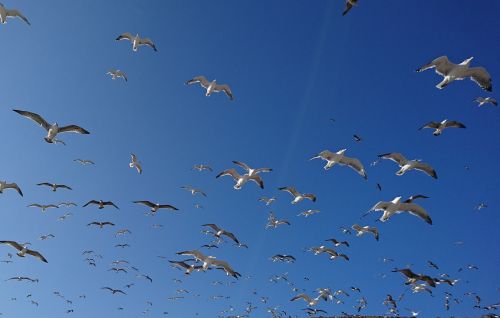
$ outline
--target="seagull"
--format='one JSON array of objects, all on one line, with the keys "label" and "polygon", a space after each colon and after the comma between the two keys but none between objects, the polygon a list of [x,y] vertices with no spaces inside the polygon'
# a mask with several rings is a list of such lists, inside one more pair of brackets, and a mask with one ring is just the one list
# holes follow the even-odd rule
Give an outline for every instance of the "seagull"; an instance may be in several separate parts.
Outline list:
[{"label": "seagull", "polygon": [[25,257],[26,254],[33,256],[37,258],[43,262],[48,263],[48,261],[44,258],[42,254],[41,254],[37,251],[31,250],[26,247],[29,244],[22,244],[22,245],[14,241],[0,241],[0,244],[4,244],[9,245],[14,248],[18,250],[17,255],[20,257]]},{"label": "seagull", "polygon": [[248,174],[240,175],[236,170],[231,168],[223,171],[216,176],[216,178],[218,178],[222,176],[231,176],[236,182],[236,183],[233,188],[237,190],[241,189],[242,186],[250,180],[253,181],[258,184],[261,189],[265,188],[264,187],[263,181],[261,177],[257,174],[253,175]]},{"label": "seagull", "polygon": [[135,167],[139,174],[142,174],[142,164],[137,160],[137,156],[136,155],[132,153],[131,156],[131,162],[129,163],[129,167],[132,168],[134,168]]},{"label": "seagull", "polygon": [[468,77],[479,85],[482,89],[492,92],[492,81],[491,77],[484,67],[476,67],[468,68],[473,58],[472,56],[459,64],[455,64],[449,61],[447,56],[442,56],[416,70],[420,72],[430,69],[435,68],[436,73],[444,77],[443,81],[436,85],[437,89],[442,89],[455,80],[462,80]]},{"label": "seagull", "polygon": [[422,218],[427,223],[432,225],[432,220],[424,208],[419,205],[412,203],[401,202],[401,195],[388,202],[382,200],[372,207],[370,211],[382,211],[384,212],[379,221],[386,222],[391,216],[395,214],[399,214],[403,212],[407,212],[415,216]]},{"label": "seagull", "polygon": [[276,218],[273,212],[270,212],[268,219],[268,224],[267,222],[266,228],[267,228],[271,227],[276,228],[280,225],[286,224],[289,225],[291,224],[286,220],[284,219],[280,220],[276,219]]},{"label": "seagull", "polygon": [[337,258],[337,257],[341,257],[345,259],[347,261],[349,261],[349,257],[347,255],[338,253],[334,250],[330,248],[328,248],[322,245],[322,246],[317,247],[313,247],[308,250],[312,252],[316,255],[324,253],[328,254],[330,259],[333,260]]},{"label": "seagull", "polygon": [[51,234],[47,234],[49,235],[43,235],[38,238],[41,240],[46,240],[50,238],[55,238],[55,235]]},{"label": "seagull", "polygon": [[81,207],[85,207],[91,204],[96,205],[98,205],[98,209],[102,209],[106,206],[112,206],[116,208],[117,209],[119,209],[114,203],[110,201],[106,201],[100,200],[99,201],[95,200],[90,200],[85,204]]},{"label": "seagull", "polygon": [[342,14],[344,16],[355,6],[357,5],[358,0],[346,0],[345,9]]},{"label": "seagull", "polygon": [[415,284],[418,280],[426,282],[429,286],[434,287],[436,287],[436,283],[435,283],[434,279],[429,276],[421,274],[416,274],[408,268],[400,269],[395,268],[391,271],[394,272],[398,272],[402,274],[407,277],[407,282],[404,284]]},{"label": "seagull", "polygon": [[77,162],[83,165],[91,165],[89,164],[93,165],[95,164],[94,161],[90,160],[82,159],[74,159],[73,161]]},{"label": "seagull", "polygon": [[308,209],[310,210],[304,211],[302,212],[297,215],[298,216],[302,216],[307,217],[320,212],[320,210],[316,210]]},{"label": "seagull", "polygon": [[213,233],[216,238],[220,238],[223,234],[224,235],[233,240],[236,244],[240,244],[240,243],[234,234],[223,229],[219,227],[215,224],[204,224],[201,226],[207,226],[213,229],[216,232],[213,232]]},{"label": "seagull", "polygon": [[337,241],[337,240],[333,238],[331,239],[324,240],[327,241],[332,242],[335,247],[337,247],[341,245],[346,245],[344,246],[348,247],[350,246],[348,242],[346,241]]},{"label": "seagull", "polygon": [[12,277],[8,279],[5,280],[7,281],[14,280],[21,281],[25,280],[29,281],[33,283],[38,283],[39,281],[38,279],[34,279],[27,277],[18,276],[16,277]]},{"label": "seagull", "polygon": [[26,206],[29,207],[34,207],[41,208],[42,212],[45,212],[47,209],[52,208],[60,208],[56,205],[52,204],[44,205],[36,203]]},{"label": "seagull", "polygon": [[380,158],[387,159],[391,160],[395,162],[399,165],[401,169],[395,173],[400,176],[409,170],[416,169],[424,172],[433,178],[437,179],[437,174],[433,168],[429,165],[418,160],[408,160],[400,153],[388,153],[379,155]]},{"label": "seagull", "polygon": [[153,214],[157,212],[160,208],[161,209],[177,210],[179,209],[169,204],[165,204],[153,203],[149,201],[133,201],[133,203],[140,204],[150,207]]},{"label": "seagull", "polygon": [[269,198],[264,196],[264,197],[259,198],[258,202],[264,202],[266,206],[268,206],[273,203],[276,199],[277,198],[273,197]]},{"label": "seagull", "polygon": [[130,245],[125,243],[126,244],[117,244],[113,247],[120,247],[121,248],[130,247]]},{"label": "seagull", "polygon": [[305,199],[308,199],[314,202],[315,202],[317,198],[316,197],[314,194],[302,194],[297,191],[295,187],[292,187],[289,186],[285,187],[281,187],[277,189],[280,190],[285,191],[287,192],[294,196],[294,200],[290,202],[292,203],[290,204],[296,204],[300,202]]},{"label": "seagull", "polygon": [[72,190],[72,188],[66,185],[62,184],[57,184],[53,183],[43,182],[44,183],[39,183],[36,185],[41,186],[46,186],[51,187],[53,192],[56,192],[57,189],[60,188],[71,190]]},{"label": "seagull", "polygon": [[15,18],[17,17],[21,19],[29,25],[31,25],[31,24],[27,18],[18,10],[14,9],[6,9],[2,3],[0,3],[0,22],[3,24],[7,23],[7,18]]},{"label": "seagull", "polygon": [[87,226],[94,225],[96,225],[100,227],[101,228],[102,228],[106,225],[115,226],[115,224],[111,222],[106,221],[104,222],[93,221],[93,222],[87,224]]},{"label": "seagull", "polygon": [[367,179],[367,175],[362,164],[358,159],[345,156],[344,154],[347,149],[342,149],[334,153],[330,152],[329,150],[325,150],[321,152],[315,156],[310,159],[311,160],[320,158],[321,159],[327,161],[327,163],[324,167],[325,170],[328,170],[333,167],[334,164],[346,165],[353,169],[365,179]]},{"label": "seagull", "polygon": [[37,123],[47,131],[47,136],[44,138],[46,142],[50,143],[54,143],[56,136],[60,133],[70,132],[82,134],[90,134],[88,131],[76,125],[71,125],[59,127],[57,123],[51,125],[47,122],[38,114],[26,111],[13,109],[13,111],[21,115],[22,116],[32,120]]},{"label": "seagull", "polygon": [[127,83],[128,79],[127,76],[123,71],[119,70],[110,69],[106,74],[110,75],[114,81],[117,78],[123,78]]},{"label": "seagull", "polygon": [[72,215],[73,214],[69,212],[67,213],[66,213],[58,218],[59,221],[63,221],[68,217]]},{"label": "seagull", "polygon": [[121,290],[117,289],[115,289],[108,287],[103,287],[100,289],[103,289],[108,290],[112,292],[112,294],[121,293],[125,295],[127,294]]},{"label": "seagull", "polygon": [[76,203],[72,202],[62,202],[56,205],[59,207],[63,206],[68,207],[76,207],[77,205]]},{"label": "seagull", "polygon": [[361,142],[362,140],[363,139],[359,136],[355,134],[354,133],[353,137],[356,142]]},{"label": "seagull", "polygon": [[480,210],[481,210],[488,207],[487,204],[483,203],[478,204],[475,208],[475,209]]},{"label": "seagull", "polygon": [[313,307],[314,306],[319,302],[320,296],[319,296],[315,298],[314,299],[309,296],[306,294],[299,294],[295,296],[289,301],[294,301],[302,299],[307,303],[309,307]]},{"label": "seagull", "polygon": [[131,41],[133,51],[135,52],[137,51],[139,46],[144,45],[150,46],[154,51],[158,51],[155,45],[150,38],[140,38],[138,34],[135,36],[127,32],[118,36],[115,40],[118,41],[123,40],[127,40]]},{"label": "seagull", "polygon": [[170,266],[175,267],[177,267],[181,269],[185,270],[185,275],[189,275],[194,271],[201,271],[203,270],[203,266],[196,266],[193,264],[189,264],[185,262],[187,261],[169,261],[172,265]]},{"label": "seagull", "polygon": [[214,267],[215,265],[217,269],[221,269],[224,270],[227,276],[231,276],[237,279],[239,278],[237,277],[241,277],[241,274],[233,270],[233,268],[227,262],[222,260],[213,259],[212,258],[211,263]]},{"label": "seagull", "polygon": [[255,169],[250,167],[246,164],[242,162],[236,161],[232,161],[235,165],[239,166],[245,170],[248,174],[250,176],[254,176],[262,172],[271,172],[274,171],[270,168],[261,168]]},{"label": "seagull", "polygon": [[290,255],[276,254],[270,258],[271,261],[276,262],[278,261],[288,263],[293,263],[297,260],[296,259],[294,256]]},{"label": "seagull", "polygon": [[189,80],[185,83],[188,85],[198,83],[200,83],[201,86],[206,89],[206,96],[210,96],[213,92],[219,92],[223,91],[228,96],[230,100],[234,100],[234,97],[229,86],[226,84],[221,85],[217,84],[215,78],[214,80],[210,82],[203,76],[197,76],[192,79]]},{"label": "seagull", "polygon": [[20,196],[23,196],[23,194],[21,190],[17,184],[15,183],[8,183],[5,181],[0,181],[0,195],[6,189],[14,189],[18,192]]},{"label": "seagull", "polygon": [[478,103],[478,107],[480,107],[486,104],[490,103],[495,106],[498,106],[497,100],[491,97],[487,97],[485,98],[481,97],[477,97],[474,101]]},{"label": "seagull", "polygon": [[209,166],[204,164],[197,164],[193,166],[192,170],[196,170],[200,171],[200,172],[204,170],[207,170],[211,172],[214,170]]},{"label": "seagull", "polygon": [[118,230],[115,235],[115,237],[119,237],[118,236],[127,234],[131,234],[131,231],[127,229],[120,229],[122,230]]},{"label": "seagull", "polygon": [[206,197],[207,196],[206,193],[198,189],[194,188],[190,186],[182,186],[181,188],[186,190],[190,192],[193,196],[197,194],[198,193]]},{"label": "seagull", "polygon": [[351,228],[358,232],[357,233],[356,236],[360,236],[364,234],[365,233],[372,233],[377,241],[379,240],[379,233],[377,228],[375,227],[365,226],[361,227],[361,226],[357,224],[353,224]]},{"label": "seagull", "polygon": [[438,136],[442,134],[443,130],[446,128],[466,128],[465,125],[457,121],[449,121],[446,119],[442,120],[444,121],[438,122],[432,121],[419,128],[419,130],[421,130],[425,128],[431,128],[436,130],[433,133],[434,136]]}]

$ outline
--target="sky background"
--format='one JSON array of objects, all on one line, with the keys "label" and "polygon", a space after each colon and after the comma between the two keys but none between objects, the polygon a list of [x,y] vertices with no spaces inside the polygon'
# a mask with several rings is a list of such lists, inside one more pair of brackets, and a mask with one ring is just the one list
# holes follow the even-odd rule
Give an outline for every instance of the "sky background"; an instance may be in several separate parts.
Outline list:
[{"label": "sky background", "polygon": [[[409,315],[403,308],[421,311],[421,316],[479,316],[486,312],[472,308],[475,301],[464,292],[478,292],[485,306],[499,301],[499,171],[494,167],[500,155],[498,109],[490,105],[479,109],[472,100],[479,96],[496,96],[496,80],[500,67],[497,40],[500,31],[500,1],[362,1],[343,18],[344,1],[82,1],[43,1],[4,1],[6,8],[17,8],[32,22],[32,27],[15,18],[0,26],[2,67],[0,103],[0,123],[3,131],[0,180],[19,183],[25,197],[9,189],[0,195],[0,240],[28,241],[50,261],[47,265],[31,257],[12,257],[13,264],[0,263],[0,311],[3,317],[64,317],[69,308],[73,317],[139,317],[144,310],[149,317],[211,317],[234,306],[225,316],[243,314],[248,300],[258,307],[252,317],[267,317],[266,307],[276,307],[303,318],[305,303],[288,301],[296,294],[287,283],[270,283],[269,276],[288,272],[289,280],[312,296],[316,288],[346,289],[350,294],[343,305],[321,302],[317,307],[333,315],[355,312],[356,299],[364,295],[369,303],[363,314],[385,314],[387,309],[382,303],[387,293],[397,297],[406,290],[403,276],[390,270],[409,265],[416,272],[437,276],[443,272],[460,281],[455,287],[439,285],[432,295],[407,293],[398,306],[402,315]],[[228,243],[204,253],[226,260],[244,277],[237,281],[217,270],[186,277],[166,260],[182,260],[174,252],[198,248],[212,240],[200,232],[203,223],[215,223],[232,232],[250,248],[242,250]],[[456,64],[473,55],[472,66],[485,66],[494,79],[493,94],[488,94],[470,81],[454,82],[441,91],[434,86],[443,79],[432,71],[415,74],[416,68],[443,54]],[[375,222],[380,212],[358,219],[378,201],[424,193],[431,198],[419,202],[433,218],[433,226],[407,214],[397,215],[385,223]],[[11,111],[15,108],[40,113],[49,123],[77,124],[92,132],[88,135],[61,135],[67,146],[46,144],[42,128]],[[274,172],[264,175],[265,190],[249,183],[237,192],[230,177],[215,179],[217,173],[232,166],[231,160],[243,161],[254,167],[272,167]],[[322,150],[336,151],[347,147],[346,155],[359,158],[368,172],[367,182],[349,168],[337,166],[324,172],[324,162],[307,160]],[[432,165],[440,178],[435,180],[417,170],[398,177],[396,164],[387,160],[370,167],[380,153],[401,152],[410,159],[419,158]],[[230,85],[235,96],[234,102],[221,93],[206,97],[199,85],[187,86],[183,82],[199,74]],[[349,262],[303,251],[332,237],[349,241],[352,246],[336,248],[350,257]],[[417,131],[424,123],[446,119],[462,121],[467,129],[450,129],[435,138],[430,130]],[[113,40],[124,31],[153,39],[159,52],[143,47],[133,53],[130,42]],[[377,226],[381,232],[379,243],[370,236],[343,235],[338,227],[355,224]],[[133,204],[134,199],[173,204],[180,209],[174,213],[162,211],[153,217],[143,215],[147,208]],[[290,185],[317,195],[318,201],[290,205],[292,197],[276,188]],[[139,279],[131,268],[127,274],[108,272],[111,261],[124,258],[154,281]],[[44,213],[26,206],[32,203],[55,203],[74,200],[79,207],[52,209]],[[265,230],[269,211],[291,222],[291,226]],[[121,210],[80,206],[92,199],[113,200]],[[81,252],[92,249],[103,256],[94,268],[86,264]],[[46,181],[67,184],[74,189],[54,192],[35,184]],[[267,258],[278,253],[295,255],[295,264],[273,263]],[[105,73],[112,68],[124,70],[129,81],[112,80]],[[128,166],[132,151],[144,165],[142,176]],[[445,290],[464,301],[444,310]],[[205,190],[207,198],[195,196],[179,188],[186,184]],[[116,227],[100,229],[85,226],[92,221],[114,221]],[[15,275],[39,278],[39,283],[3,281]],[[267,208],[257,199],[262,196],[277,196],[276,203]],[[192,165],[202,163],[212,166],[215,172],[191,171]],[[128,295],[113,295],[99,288],[106,286],[125,290]],[[183,300],[171,301],[166,297],[176,296],[176,289],[189,289]],[[15,249],[0,245],[0,258],[5,261]],[[305,219],[296,215],[309,208],[322,212]],[[77,158],[95,160],[95,166],[82,166],[72,161]],[[128,228],[132,234],[116,238],[116,230]],[[457,271],[469,263],[477,265],[479,270]],[[56,219],[68,211],[74,214],[62,223]],[[38,236],[51,233],[57,237],[40,242]],[[209,300],[213,295],[231,296],[230,300]],[[58,291],[73,303],[67,304],[52,292]],[[212,286],[214,280],[229,282],[231,286]],[[439,271],[426,266],[428,259],[439,265]],[[130,243],[131,248],[115,249],[117,243]],[[361,295],[348,290],[352,285],[361,288]],[[353,140],[353,133],[364,138],[359,144]],[[474,208],[482,202],[489,206],[479,211]],[[393,263],[382,263],[382,257],[395,259]],[[267,305],[259,301],[262,296],[270,297]],[[152,224],[163,224],[163,229],[152,229]],[[40,306],[30,304],[28,293]]]}]

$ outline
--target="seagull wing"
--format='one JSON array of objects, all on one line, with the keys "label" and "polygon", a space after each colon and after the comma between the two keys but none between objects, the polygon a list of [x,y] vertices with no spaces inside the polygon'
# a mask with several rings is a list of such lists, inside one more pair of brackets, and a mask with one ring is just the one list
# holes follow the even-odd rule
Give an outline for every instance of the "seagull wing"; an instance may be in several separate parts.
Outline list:
[{"label": "seagull wing", "polygon": [[432,220],[424,208],[419,205],[412,203],[402,203],[401,205],[401,209],[403,209],[411,214],[412,214],[421,218],[428,223],[432,225]]},{"label": "seagull wing", "polygon": [[197,76],[192,79],[187,81],[186,84],[190,85],[188,84],[200,83],[201,86],[205,88],[207,88],[209,85],[210,84],[208,80],[203,76]]},{"label": "seagull wing", "polygon": [[134,37],[133,35],[127,32],[125,33],[124,33],[120,35],[116,38],[117,41],[122,40],[129,40],[131,41]]},{"label": "seagull wing", "polygon": [[472,67],[467,70],[466,77],[469,77],[475,82],[483,89],[487,91],[492,91],[492,80],[490,75],[486,70],[485,68],[481,67]]},{"label": "seagull wing", "polygon": [[252,181],[253,181],[258,184],[261,189],[264,189],[264,184],[262,178],[258,175],[254,175],[248,179]]},{"label": "seagull wing", "polygon": [[64,126],[59,128],[59,133],[70,132],[82,134],[90,134],[88,131],[79,126],[75,125],[67,125],[69,126]]},{"label": "seagull wing", "polygon": [[167,204],[162,204],[158,206],[160,207],[158,208],[166,209],[177,210],[179,209],[171,205]]},{"label": "seagull wing", "polygon": [[234,234],[230,232],[225,231],[224,230],[223,235],[225,235],[230,238],[237,244],[239,244],[239,241]]},{"label": "seagull wing", "polygon": [[457,121],[450,121],[446,123],[446,127],[449,128],[447,127],[458,128],[466,128],[466,126],[464,124]]},{"label": "seagull wing", "polygon": [[430,122],[429,122],[424,125],[417,130],[421,130],[425,128],[431,128],[435,129],[439,128],[440,124],[440,123],[432,121]]},{"label": "seagull wing", "polygon": [[309,303],[312,299],[306,294],[300,294],[295,296],[289,301],[295,301],[297,300],[302,299]]},{"label": "seagull wing", "polygon": [[223,171],[216,176],[216,178],[218,178],[222,176],[226,176],[229,175],[233,177],[233,179],[237,181],[241,176],[240,175],[235,169],[231,168]]},{"label": "seagull wing", "polygon": [[251,168],[246,164],[242,162],[236,161],[231,161],[236,165],[237,165],[241,167],[248,172]]},{"label": "seagull wing", "polygon": [[45,130],[49,130],[50,126],[41,116],[35,113],[29,112],[28,111],[16,110],[14,109],[13,111],[25,117],[34,121],[44,128]]},{"label": "seagull wing", "polygon": [[234,96],[230,88],[227,84],[222,84],[224,85],[215,85],[214,90],[214,91],[218,92],[222,91],[228,96],[230,100],[234,100]]},{"label": "seagull wing", "polygon": [[15,183],[7,183],[9,184],[5,184],[5,188],[9,188],[14,189],[22,196],[23,196],[23,194],[21,190],[17,184]]},{"label": "seagull wing", "polygon": [[106,201],[102,203],[104,204],[102,205],[107,205],[115,207],[117,209],[119,209],[119,207],[114,204],[114,203],[110,201]]},{"label": "seagull wing", "polygon": [[406,164],[407,163],[407,159],[400,153],[385,153],[387,154],[383,154],[379,155],[380,158],[387,159],[391,160],[397,163],[398,165],[402,166]]},{"label": "seagull wing", "polygon": [[44,256],[37,251],[27,249],[26,253],[35,257],[46,263],[48,263],[48,262],[44,257]]},{"label": "seagull wing", "polygon": [[18,17],[24,21],[29,25],[31,25],[31,24],[27,18],[19,11],[15,9],[11,9],[13,10],[8,10],[7,13],[8,16],[17,17]]},{"label": "seagull wing", "polygon": [[133,201],[133,203],[140,204],[147,206],[152,208],[153,207],[156,205],[149,201]]},{"label": "seagull wing", "polygon": [[282,187],[277,189],[284,191],[285,191],[291,194],[296,197],[297,196],[301,195],[300,194],[295,188],[296,187]]},{"label": "seagull wing", "polygon": [[196,258],[196,259],[200,261],[204,261],[207,257],[202,253],[196,250],[191,250],[193,251],[183,251],[175,253],[178,255],[183,255],[192,256]]},{"label": "seagull wing", "polygon": [[0,241],[0,244],[4,244],[9,245],[20,251],[23,249],[23,246],[18,243],[14,241]]},{"label": "seagull wing", "polygon": [[402,203],[412,203],[414,200],[422,198],[429,198],[428,196],[422,195],[413,195],[411,196],[406,200]]},{"label": "seagull wing", "polygon": [[58,184],[60,185],[56,185],[56,188],[62,188],[70,190],[72,190],[72,188],[68,186],[63,184]]},{"label": "seagull wing", "polygon": [[201,226],[207,226],[213,229],[214,231],[219,232],[221,229],[215,224],[204,224]]},{"label": "seagull wing", "polygon": [[81,207],[85,207],[89,205],[90,204],[99,204],[99,202],[95,200],[91,200],[89,201]]},{"label": "seagull wing", "polygon": [[370,211],[385,211],[391,204],[391,202],[381,201],[380,201],[372,207]]},{"label": "seagull wing", "polygon": [[367,175],[362,164],[358,159],[354,158],[347,157],[343,157],[340,161],[339,163],[345,165],[346,165],[353,169],[365,179],[367,179]]},{"label": "seagull wing", "polygon": [[436,179],[438,178],[437,175],[437,174],[433,168],[428,164],[420,162],[416,162],[415,166],[414,164],[414,169],[419,170],[424,172],[430,176]]},{"label": "seagull wing", "polygon": [[155,51],[157,51],[157,49],[155,45],[151,39],[147,38],[142,38],[144,39],[140,39],[139,42],[140,45],[145,45],[149,46]]}]

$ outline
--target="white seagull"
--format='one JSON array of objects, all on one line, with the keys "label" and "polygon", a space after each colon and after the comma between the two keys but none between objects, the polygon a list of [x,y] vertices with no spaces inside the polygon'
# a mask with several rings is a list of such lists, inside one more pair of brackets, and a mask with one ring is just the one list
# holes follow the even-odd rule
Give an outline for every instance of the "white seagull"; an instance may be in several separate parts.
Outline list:
[{"label": "white seagull", "polygon": [[300,202],[305,199],[308,199],[314,202],[315,202],[317,198],[316,197],[314,194],[302,194],[297,191],[295,187],[282,187],[277,189],[284,191],[285,191],[289,193],[294,196],[294,200],[290,202],[292,203],[290,204],[296,204],[299,202]]},{"label": "white seagull", "polygon": [[227,84],[217,84],[215,78],[214,80],[210,82],[203,76],[197,76],[192,79],[189,80],[185,83],[188,85],[198,83],[200,83],[201,86],[206,89],[206,96],[210,96],[213,92],[219,92],[223,91],[228,96],[230,100],[234,100],[234,97],[230,88]]},{"label": "white seagull", "polygon": [[443,81],[436,85],[437,89],[442,89],[455,80],[462,80],[468,77],[479,85],[483,89],[487,91],[492,91],[492,81],[491,77],[485,68],[481,67],[469,67],[471,61],[473,57],[468,58],[459,64],[455,64],[449,61],[447,56],[442,56],[417,69],[417,72],[421,72],[430,69],[435,68],[436,73],[444,77]]},{"label": "white seagull", "polygon": [[8,189],[12,189],[16,190],[19,194],[19,195],[23,196],[23,194],[21,190],[17,184],[15,183],[8,183],[5,181],[0,181],[0,194],[2,194],[4,190]]},{"label": "white seagull", "polygon": [[266,206],[268,206],[273,203],[276,199],[277,198],[273,197],[269,198],[264,196],[258,199],[259,202],[264,202]]},{"label": "white seagull", "polygon": [[59,206],[52,204],[44,205],[36,203],[26,206],[29,207],[35,207],[40,208],[44,213],[47,209],[52,208],[59,208]]},{"label": "white seagull", "polygon": [[46,142],[51,143],[55,143],[55,138],[59,133],[70,132],[82,134],[89,134],[88,131],[76,125],[71,125],[60,127],[55,123],[51,125],[46,121],[38,114],[26,111],[18,110],[13,109],[15,112],[37,123],[47,131],[47,136],[44,138]]},{"label": "white seagull", "polygon": [[380,158],[387,159],[391,160],[395,162],[399,165],[401,169],[395,173],[396,175],[401,176],[409,170],[416,169],[424,172],[433,178],[437,179],[437,174],[433,168],[429,165],[418,160],[408,160],[400,153],[387,153],[379,155]]},{"label": "white seagull", "polygon": [[7,23],[7,18],[15,18],[17,17],[21,19],[29,25],[31,25],[31,24],[27,18],[18,10],[14,9],[6,9],[2,3],[0,3],[0,22],[3,24]]},{"label": "white seagull", "polygon": [[158,51],[151,39],[147,38],[140,38],[138,34],[134,36],[127,32],[120,35],[116,38],[116,41],[124,40],[128,40],[131,41],[133,50],[135,52],[137,51],[139,46],[144,45],[150,46],[154,51]]},{"label": "white seagull", "polygon": [[341,165],[346,165],[353,169],[364,178],[367,179],[367,175],[365,170],[363,166],[359,160],[355,158],[348,157],[344,155],[346,149],[342,149],[334,153],[330,152],[329,150],[325,150],[321,152],[309,160],[317,159],[319,158],[323,160],[327,161],[327,163],[324,167],[325,170],[329,170],[331,168],[337,163]]},{"label": "white seagull", "polygon": [[427,223],[432,225],[432,220],[424,208],[419,205],[412,203],[412,199],[408,202],[401,202],[401,195],[388,202],[382,200],[372,207],[370,211],[383,211],[383,215],[381,216],[380,221],[384,222],[388,220],[391,216],[395,214],[399,214],[403,212],[407,212],[415,216],[422,218]]},{"label": "white seagull", "polygon": [[160,209],[164,209],[177,210],[179,209],[171,205],[167,204],[152,203],[151,201],[143,200],[141,201],[133,201],[133,203],[140,204],[147,206],[151,208],[151,212],[154,213],[158,211]]},{"label": "white seagull", "polygon": [[123,71],[119,70],[115,70],[111,69],[106,74],[110,75],[113,80],[115,80],[117,78],[123,78],[127,83],[128,79],[127,76]]},{"label": "white seagull", "polygon": [[351,228],[358,232],[357,233],[356,236],[360,236],[364,234],[365,233],[372,233],[377,241],[379,240],[379,233],[377,228],[375,227],[365,226],[361,227],[361,226],[357,224],[353,224]]},{"label": "white seagull", "polygon": [[132,168],[136,168],[139,174],[142,174],[142,165],[138,160],[136,155],[132,153],[131,156],[131,162],[129,163],[129,167]]},{"label": "white seagull", "polygon": [[419,128],[419,130],[421,130],[425,128],[431,128],[436,130],[433,133],[434,136],[438,136],[442,134],[443,130],[446,128],[467,128],[464,124],[457,121],[449,121],[446,119],[442,120],[444,121],[438,122],[432,121]]},{"label": "white seagull", "polygon": [[242,162],[236,161],[232,161],[234,164],[239,166],[245,170],[248,174],[250,176],[254,176],[262,172],[272,172],[272,169],[270,168],[259,168],[255,169],[250,167],[246,164]]},{"label": "white seagull", "polygon": [[485,97],[487,98],[481,97],[477,97],[474,101],[478,103],[478,107],[480,107],[486,104],[490,103],[495,106],[498,106],[497,100],[491,97]]},{"label": "white seagull", "polygon": [[253,181],[258,184],[260,188],[264,188],[263,180],[262,179],[259,175],[255,174],[256,175],[251,176],[247,174],[240,175],[235,169],[231,168],[223,171],[216,176],[216,178],[218,178],[222,176],[231,176],[236,182],[236,183],[233,188],[237,190],[242,189],[240,188],[250,180]]}]

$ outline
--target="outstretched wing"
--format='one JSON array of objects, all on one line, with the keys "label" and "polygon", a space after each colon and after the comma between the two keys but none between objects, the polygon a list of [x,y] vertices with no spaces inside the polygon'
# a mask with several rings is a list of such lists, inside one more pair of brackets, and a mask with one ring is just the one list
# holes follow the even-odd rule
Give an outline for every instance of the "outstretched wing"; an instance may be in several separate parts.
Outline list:
[{"label": "outstretched wing", "polygon": [[437,175],[437,174],[433,168],[428,164],[420,162],[417,162],[414,167],[416,169],[424,172],[430,176],[436,179],[438,178]]},{"label": "outstretched wing", "polygon": [[152,40],[148,38],[143,38],[145,39],[140,39],[139,44],[150,46],[155,51],[157,51],[157,47],[156,49],[155,45]]},{"label": "outstretched wing", "polygon": [[226,176],[228,175],[232,176],[234,180],[238,180],[240,177],[239,173],[236,170],[232,168],[223,171],[216,176],[216,178],[218,178],[222,176]]},{"label": "outstretched wing", "polygon": [[215,91],[217,92],[224,91],[224,93],[228,96],[230,100],[234,100],[234,97],[230,88],[227,84],[222,84],[224,85],[215,85],[214,90]]},{"label": "outstretched wing", "polygon": [[152,208],[153,207],[156,205],[149,201],[133,201],[133,203],[140,204],[147,206]]},{"label": "outstretched wing", "polygon": [[492,80],[490,75],[486,70],[485,68],[481,67],[472,67],[467,70],[467,76],[469,77],[475,82],[483,89],[490,92],[492,91]]},{"label": "outstretched wing", "polygon": [[82,134],[90,134],[88,131],[79,126],[75,125],[67,125],[69,126],[64,126],[59,128],[59,133],[70,132]]},{"label": "outstretched wing", "polygon": [[207,88],[209,85],[210,84],[208,80],[203,76],[197,76],[192,79],[187,81],[186,84],[188,85],[196,83],[200,83],[201,86],[205,88]]},{"label": "outstretched wing", "polygon": [[44,128],[45,130],[49,130],[50,126],[41,116],[35,113],[26,111],[18,110],[14,109],[15,112],[29,119],[34,121]]},{"label": "outstretched wing", "polygon": [[31,25],[31,24],[27,18],[19,11],[15,9],[12,9],[7,11],[7,16],[18,17],[24,21],[29,25]]},{"label": "outstretched wing", "polygon": [[435,129],[439,128],[440,124],[440,123],[432,121],[430,122],[429,122],[424,125],[417,130],[421,130],[425,128],[431,128]]},{"label": "outstretched wing", "polygon": [[407,159],[400,153],[385,153],[387,154],[383,154],[379,155],[380,158],[387,159],[391,160],[397,163],[398,165],[402,166],[406,164],[407,163]]},{"label": "outstretched wing", "polygon": [[365,179],[367,179],[367,175],[362,164],[358,159],[354,158],[347,157],[343,157],[340,161],[339,163],[345,165],[346,165],[353,169]]},{"label": "outstretched wing", "polygon": [[44,257],[43,255],[36,251],[30,250],[28,249],[26,252],[26,253],[35,257],[46,263],[48,263],[48,262]]},{"label": "outstretched wing", "polygon": [[125,33],[124,33],[120,35],[116,38],[117,41],[122,40],[131,40],[133,39],[133,35],[127,32]]},{"label": "outstretched wing", "polygon": [[236,165],[237,165],[241,167],[248,172],[251,168],[246,164],[242,162],[236,161],[231,161]]}]

